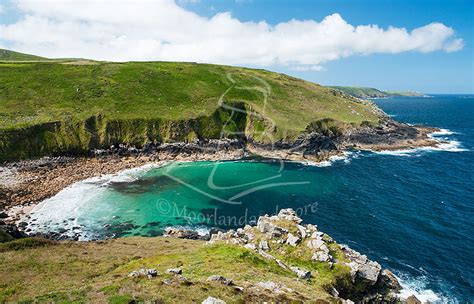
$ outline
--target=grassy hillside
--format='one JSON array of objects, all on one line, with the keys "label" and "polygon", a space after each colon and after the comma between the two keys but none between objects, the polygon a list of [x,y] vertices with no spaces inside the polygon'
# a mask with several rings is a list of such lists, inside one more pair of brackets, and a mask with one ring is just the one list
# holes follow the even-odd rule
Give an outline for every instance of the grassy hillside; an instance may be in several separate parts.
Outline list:
[{"label": "grassy hillside", "polygon": [[46,60],[46,58],[28,54],[21,53],[3,49],[0,49],[0,61],[31,61]]},{"label": "grassy hillside", "polygon": [[[254,139],[264,141],[294,138],[312,122],[323,120],[339,126],[359,125],[364,122],[377,123],[379,118],[374,113],[372,106],[363,104],[332,89],[281,74],[260,70],[205,64],[161,62],[146,62],[112,63],[85,61],[66,61],[62,62],[0,62],[0,157],[0,161],[14,157],[29,157],[67,151],[82,151],[121,142],[141,145],[149,141],[189,140],[200,137],[217,138],[225,125],[229,132],[244,132]],[[227,106],[238,107],[240,111],[234,111]],[[272,137],[261,135],[264,130]]]},{"label": "grassy hillside", "polygon": [[332,88],[339,90],[347,94],[355,97],[364,99],[369,98],[378,98],[393,97],[397,96],[402,97],[415,97],[424,96],[424,94],[422,93],[411,91],[384,91],[373,88],[363,87],[359,87],[337,86],[332,86]]},{"label": "grassy hillside", "polygon": [[332,86],[332,88],[339,90],[345,93],[358,98],[374,98],[387,97],[388,94],[385,92],[374,88],[362,87],[358,87],[338,86]]},{"label": "grassy hillside", "polygon": [[[310,281],[298,280],[293,272],[281,269],[276,262],[266,260],[259,255],[240,246],[224,245],[207,245],[201,241],[156,237],[158,238],[129,238],[98,242],[71,242],[43,245],[32,239],[20,240],[0,245],[0,260],[2,264],[0,271],[0,302],[12,302],[29,301],[37,303],[91,303],[128,303],[133,299],[144,301],[154,301],[172,303],[199,303],[210,295],[232,303],[278,297],[270,292],[252,294],[249,284],[268,281],[280,282],[295,291],[289,299],[332,299],[324,287],[335,284],[337,280],[350,281],[349,269],[338,265],[330,270],[325,264],[305,262],[304,266],[309,267],[317,277]],[[140,278],[136,279],[128,277],[129,272],[142,268],[156,268],[160,275],[154,279]],[[247,292],[237,292],[234,287],[206,281],[210,275],[219,275],[232,279],[235,285],[245,287]],[[166,269],[181,267],[187,282],[167,273]],[[297,253],[286,256],[292,261],[297,258]],[[166,284],[166,280],[172,283]]]}]

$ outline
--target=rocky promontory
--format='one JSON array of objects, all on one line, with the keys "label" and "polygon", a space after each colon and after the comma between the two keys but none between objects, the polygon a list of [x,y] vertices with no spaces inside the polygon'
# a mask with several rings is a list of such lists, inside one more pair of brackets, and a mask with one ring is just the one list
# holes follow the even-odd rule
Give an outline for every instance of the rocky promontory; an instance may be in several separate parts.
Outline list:
[{"label": "rocky promontory", "polygon": [[[163,236],[150,238],[136,237],[85,242],[52,241],[35,238],[25,238],[0,244],[0,257],[3,261],[4,269],[0,269],[2,281],[0,300],[7,301],[57,302],[58,299],[83,302],[111,302],[120,299],[126,302],[173,302],[216,303],[251,302],[307,303],[416,303],[414,295],[407,299],[399,298],[400,285],[393,273],[348,246],[339,244],[313,224],[305,224],[293,209],[281,209],[277,215],[265,215],[260,217],[255,225],[227,231],[213,230],[206,236],[193,231],[170,227]],[[44,279],[52,283],[47,289],[42,288]],[[30,264],[46,266],[30,268]],[[67,283],[61,277],[68,277]],[[11,290],[8,294],[2,290]],[[26,258],[29,262],[23,263]]]}]

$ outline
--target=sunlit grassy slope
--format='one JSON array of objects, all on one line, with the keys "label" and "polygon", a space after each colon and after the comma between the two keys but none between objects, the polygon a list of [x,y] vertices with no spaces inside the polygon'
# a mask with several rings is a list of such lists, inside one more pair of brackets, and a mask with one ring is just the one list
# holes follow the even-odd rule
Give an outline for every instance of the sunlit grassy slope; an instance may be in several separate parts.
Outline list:
[{"label": "sunlit grassy slope", "polygon": [[0,49],[0,61],[31,61],[46,60],[46,58],[41,57],[33,55],[21,53],[3,49]]},{"label": "sunlit grassy slope", "polygon": [[[194,118],[204,115],[209,115],[219,107],[218,102],[220,96],[229,89],[224,98],[224,103],[237,102],[245,102],[258,112],[274,121],[278,127],[301,132],[310,122],[328,118],[347,123],[359,124],[364,121],[374,122],[378,119],[371,111],[370,107],[343,96],[331,89],[285,75],[266,71],[215,65],[188,63],[154,62],[105,63],[97,62],[52,62],[0,63],[0,129],[30,126],[35,124],[56,121],[70,116],[80,119],[85,119],[95,114],[104,114],[108,119],[159,118],[174,120]],[[268,93],[266,105],[264,94]]]},{"label": "sunlit grassy slope", "polygon": [[[327,290],[334,285],[341,287],[350,282],[350,272],[348,267],[337,265],[331,268],[326,263],[312,262],[303,258],[301,252],[288,245],[281,245],[285,250],[280,258],[284,261],[312,270],[314,278],[310,280],[299,280],[292,271],[283,269],[274,261],[266,260],[254,252],[239,246],[221,244],[217,245],[208,245],[201,241],[158,237],[156,238],[127,238],[96,242],[64,242],[56,245],[28,239],[19,240],[0,245],[0,302],[53,303],[127,303],[131,301],[156,303],[200,303],[209,296],[222,299],[229,303],[260,302],[267,300],[271,302],[284,302],[325,300],[334,301]],[[271,281],[283,284],[295,291],[286,295],[274,294],[270,291],[253,291],[251,285],[267,281]],[[133,279],[127,276],[130,272],[143,268],[155,268],[159,273],[158,277],[150,280],[146,278]],[[220,275],[233,280],[234,287],[207,281],[210,275]],[[166,269],[181,267],[186,280],[167,273]],[[244,292],[237,291],[234,286],[244,287]],[[334,254],[339,254],[340,249],[334,245]]]}]

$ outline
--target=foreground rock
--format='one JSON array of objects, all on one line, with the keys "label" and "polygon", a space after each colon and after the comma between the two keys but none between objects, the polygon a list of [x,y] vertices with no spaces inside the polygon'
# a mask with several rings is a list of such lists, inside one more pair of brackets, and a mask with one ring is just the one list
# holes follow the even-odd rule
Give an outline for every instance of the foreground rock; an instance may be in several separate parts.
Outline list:
[{"label": "foreground rock", "polygon": [[[286,252],[298,251],[300,256],[305,257],[315,265],[322,264],[327,266],[328,271],[335,267],[347,267],[351,284],[344,284],[328,286],[329,292],[337,298],[358,301],[367,301],[386,302],[397,301],[396,294],[401,288],[398,282],[390,271],[382,271],[382,267],[376,262],[369,260],[366,256],[361,254],[345,245],[338,245],[327,235],[320,231],[313,225],[300,225],[302,221],[292,209],[284,209],[274,216],[265,215],[259,218],[256,226],[247,226],[234,230],[212,234],[208,243],[213,244],[223,243],[241,246],[259,255],[265,260],[273,262],[283,270],[292,272],[297,279],[311,280],[313,276],[311,271],[286,259]],[[281,284],[274,282],[264,282],[254,287],[268,289],[276,293],[283,293],[288,292]]]}]

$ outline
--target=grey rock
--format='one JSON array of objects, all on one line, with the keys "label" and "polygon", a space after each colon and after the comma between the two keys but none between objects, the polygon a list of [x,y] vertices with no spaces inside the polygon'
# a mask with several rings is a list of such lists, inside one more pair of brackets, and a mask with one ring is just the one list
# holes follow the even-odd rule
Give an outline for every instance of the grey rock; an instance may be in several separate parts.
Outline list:
[{"label": "grey rock", "polygon": [[375,284],[377,281],[381,272],[381,265],[376,262],[370,260],[364,255],[362,255],[358,252],[351,249],[348,246],[342,245],[340,247],[345,255],[351,262],[346,264],[351,268],[351,274],[354,282],[358,278],[367,281],[371,285]]},{"label": "grey rock", "polygon": [[258,248],[257,247],[256,245],[252,243],[249,243],[244,246],[244,247],[250,250],[254,251]]},{"label": "grey rock", "polygon": [[167,269],[167,273],[179,275],[183,274],[182,273],[182,269],[180,268],[170,268],[172,269]]},{"label": "grey rock", "polygon": [[289,208],[285,209],[281,209],[279,212],[277,217],[284,220],[288,220],[293,222],[297,224],[300,224],[302,221],[302,219],[298,217],[296,213],[293,209]]},{"label": "grey rock", "polygon": [[286,242],[288,244],[291,246],[295,247],[301,240],[301,238],[292,234],[293,233],[288,233],[288,236]]},{"label": "grey rock", "polygon": [[226,302],[220,299],[218,299],[210,296],[201,303],[203,304],[225,304]]},{"label": "grey rock", "polygon": [[323,251],[319,251],[315,253],[314,253],[312,257],[312,260],[322,262],[329,262],[331,260],[331,256],[327,253]]},{"label": "grey rock", "polygon": [[281,294],[293,292],[293,290],[289,288],[282,284],[273,282],[272,281],[268,281],[266,282],[260,282],[256,284],[257,289],[258,288],[262,288],[270,291],[276,294]]},{"label": "grey rock", "polygon": [[233,281],[222,276],[216,275],[212,275],[207,278],[207,281],[211,281],[218,282],[225,285],[232,285]]},{"label": "grey rock", "polygon": [[300,225],[296,225],[297,228],[299,233],[300,233],[301,238],[305,238],[307,237],[307,233],[306,228]]},{"label": "grey rock", "polygon": [[279,237],[289,232],[288,231],[288,230],[284,228],[278,226],[273,223],[272,222],[269,217],[260,217],[257,223],[257,228],[261,231],[259,232],[265,233],[270,235],[270,237]]},{"label": "grey rock", "polygon": [[262,250],[266,251],[270,250],[270,248],[267,241],[265,240],[261,240],[259,243],[259,248]]},{"label": "grey rock", "polygon": [[312,239],[308,241],[307,244],[308,247],[313,250],[318,250],[325,244],[323,240],[316,239]]},{"label": "grey rock", "polygon": [[309,279],[311,276],[311,272],[307,270],[296,267],[290,267],[290,268],[299,278],[304,279]]},{"label": "grey rock", "polygon": [[144,268],[137,271],[133,271],[127,276],[135,278],[142,277],[147,277],[150,279],[157,276],[158,274],[157,270],[152,268],[153,269],[144,269]]}]

